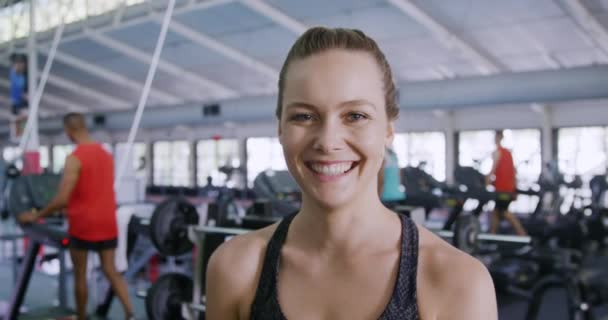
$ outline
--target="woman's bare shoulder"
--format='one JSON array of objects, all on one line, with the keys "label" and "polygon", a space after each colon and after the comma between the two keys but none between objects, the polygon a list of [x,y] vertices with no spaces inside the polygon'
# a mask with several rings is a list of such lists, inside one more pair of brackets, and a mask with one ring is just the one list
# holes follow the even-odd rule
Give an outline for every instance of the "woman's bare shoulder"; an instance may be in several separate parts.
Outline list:
[{"label": "woman's bare shoulder", "polygon": [[276,224],[266,228],[237,236],[219,246],[213,253],[208,263],[206,278],[207,307],[210,314],[219,319],[234,318],[241,318],[244,312],[248,312],[247,308],[253,300],[262,267],[267,245],[276,228]]},{"label": "woman's bare shoulder", "polygon": [[[267,244],[275,230],[277,225],[273,224],[271,226],[235,237],[225,242],[216,249],[209,260],[209,268],[216,267],[223,273],[228,273],[232,277],[232,272],[238,271],[238,274],[247,275],[255,270],[258,264],[262,263],[266,249]],[[234,276],[238,279],[237,275]]]},{"label": "woman's bare shoulder", "polygon": [[477,259],[457,249],[425,228],[418,225],[420,237],[419,264],[419,288],[427,293],[427,297],[431,303],[438,301],[443,301],[442,306],[435,309],[436,319],[497,319],[497,311],[495,293],[492,279],[486,267]]}]

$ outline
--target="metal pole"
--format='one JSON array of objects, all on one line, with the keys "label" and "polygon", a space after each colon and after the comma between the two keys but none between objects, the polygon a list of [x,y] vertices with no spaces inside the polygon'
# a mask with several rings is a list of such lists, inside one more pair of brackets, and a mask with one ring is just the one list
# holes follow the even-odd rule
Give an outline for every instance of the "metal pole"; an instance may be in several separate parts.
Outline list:
[{"label": "metal pole", "polygon": [[115,190],[118,191],[123,177],[130,162],[133,144],[136,135],[139,128],[148,97],[158,64],[169,26],[171,21],[173,10],[175,6],[175,0],[169,0],[161,28],[161,30],[155,49],[152,60],[138,105],[133,123],[130,129],[125,153],[120,163],[115,182]]},{"label": "metal pole", "polygon": [[63,308],[67,308],[67,293],[66,282],[67,278],[65,258],[65,249],[60,247],[58,251],[59,259],[59,273],[58,282],[59,280],[58,287],[58,296],[59,306]]},{"label": "metal pole", "polygon": [[[30,136],[37,128],[37,118],[41,97],[50,73],[50,71],[64,28],[63,19],[61,23],[57,28],[54,35],[53,43],[42,73],[40,84],[36,89],[35,94],[31,88],[29,92],[31,102],[27,122],[19,146],[20,150],[23,150],[30,140]],[[28,74],[30,86],[34,83],[33,87],[36,87],[35,78],[37,75],[37,71],[28,70],[29,74]],[[32,63],[33,62],[29,61],[31,67]],[[34,55],[30,54],[30,56],[36,56]]]}]

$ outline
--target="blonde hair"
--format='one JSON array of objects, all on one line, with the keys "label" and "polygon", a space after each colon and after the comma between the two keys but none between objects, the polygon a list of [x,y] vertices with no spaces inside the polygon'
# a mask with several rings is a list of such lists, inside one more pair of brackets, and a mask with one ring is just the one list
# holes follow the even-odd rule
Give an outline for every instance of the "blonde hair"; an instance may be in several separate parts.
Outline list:
[{"label": "blonde hair", "polygon": [[382,73],[385,96],[385,109],[389,120],[393,120],[398,117],[399,109],[397,103],[397,91],[394,83],[391,69],[385,56],[374,40],[366,35],[360,30],[353,29],[335,28],[315,27],[308,30],[298,38],[291,48],[283,65],[280,72],[278,87],[278,98],[276,112],[277,119],[280,119],[282,114],[282,105],[286,76],[290,63],[297,59],[303,59],[312,55],[333,49],[339,49],[368,52],[375,59]]}]

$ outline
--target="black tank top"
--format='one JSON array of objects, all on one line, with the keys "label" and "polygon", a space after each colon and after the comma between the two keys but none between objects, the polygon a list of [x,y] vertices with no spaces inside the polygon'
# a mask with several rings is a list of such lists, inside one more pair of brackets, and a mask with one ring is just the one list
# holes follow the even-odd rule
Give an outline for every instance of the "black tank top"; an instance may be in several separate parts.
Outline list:
[{"label": "black tank top", "polygon": [[[402,239],[399,269],[396,282],[392,296],[386,308],[379,319],[384,320],[398,319],[403,320],[419,320],[418,313],[416,291],[416,283],[418,252],[418,234],[416,226],[408,217],[401,215],[402,231]],[[268,244],[256,293],[251,309],[251,319],[256,320],[260,319],[287,320],[282,312],[278,300],[277,283],[281,249],[285,241],[290,224],[296,215],[291,215],[280,222]]]}]

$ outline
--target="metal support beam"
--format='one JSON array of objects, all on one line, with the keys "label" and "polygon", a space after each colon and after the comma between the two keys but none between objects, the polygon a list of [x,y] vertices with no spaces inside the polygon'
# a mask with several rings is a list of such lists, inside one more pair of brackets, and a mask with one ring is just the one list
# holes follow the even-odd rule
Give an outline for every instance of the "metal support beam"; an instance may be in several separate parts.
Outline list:
[{"label": "metal support beam", "polygon": [[[238,96],[237,92],[221,84],[187,70],[174,64],[168,62],[161,59],[158,66],[160,70],[189,81],[203,87],[211,89],[215,93],[213,98],[230,98]],[[119,52],[127,56],[149,65],[152,60],[152,56],[140,50],[125,44],[108,36],[92,31],[87,31],[87,33],[91,39],[111,49]]]},{"label": "metal support beam", "polygon": [[553,126],[552,119],[551,115],[552,111],[548,105],[544,104],[532,104],[531,106],[532,110],[538,113],[541,126],[541,147],[542,153],[541,155],[542,163],[548,163],[552,161],[554,152],[553,147]]},{"label": "metal support beam", "polygon": [[243,53],[218,41],[210,36],[204,34],[176,21],[172,21],[170,28],[173,32],[175,32],[197,44],[213,50],[230,59],[244,66],[254,70],[270,78],[271,81],[278,81],[278,75],[279,71],[270,66]]},{"label": "metal support beam", "polygon": [[118,26],[122,20],[126,9],[127,5],[125,0],[122,0],[119,7],[115,11],[115,13],[113,19],[113,26]]},{"label": "metal support beam", "polygon": [[453,111],[449,110],[443,111],[436,111],[435,114],[436,117],[440,118],[444,128],[444,132],[446,144],[445,147],[446,156],[445,158],[446,182],[450,184],[454,182],[454,171],[458,161],[456,157],[458,146],[456,145],[457,141],[456,142],[455,136],[456,132],[454,128]]},{"label": "metal support beam", "polygon": [[[61,97],[52,94],[47,92],[45,92],[42,97],[42,100],[62,108],[62,109],[70,111],[84,112],[89,111],[81,106],[73,103]],[[3,86],[10,89],[10,85],[9,81],[3,78],[0,78],[0,86]]]},{"label": "metal support beam", "polygon": [[545,47],[544,45],[529,32],[527,32],[520,26],[516,26],[516,30],[521,37],[528,40],[536,48],[543,58],[547,65],[553,69],[560,69],[564,67],[560,61],[550,52]]},{"label": "metal support beam", "polygon": [[66,111],[80,112],[84,113],[93,111],[89,109],[81,106],[63,98],[49,93],[45,93],[42,97],[42,101],[46,101],[54,105],[59,106],[63,109],[68,110]]},{"label": "metal support beam", "polygon": [[445,65],[440,65],[442,64],[435,66],[432,70],[434,73],[438,75],[440,79],[451,79],[456,77],[456,74],[452,71],[448,69]]},{"label": "metal support beam", "polygon": [[506,69],[495,59],[477,49],[462,39],[425,12],[410,0],[387,0],[404,13],[428,29],[439,42],[449,49],[458,51],[472,62],[474,63],[478,70],[484,74],[490,74],[497,73]]},{"label": "metal support beam", "polygon": [[[143,84],[133,80],[125,76],[103,68],[62,52],[57,52],[55,58],[59,61],[63,63],[86,72],[92,75],[106,80],[115,84],[121,85],[140,92],[143,88]],[[155,90],[150,93],[156,98],[159,99],[168,104],[176,104],[182,102],[182,99],[172,94],[159,90]]]},{"label": "metal support beam", "polygon": [[[10,111],[9,112],[6,108],[2,108],[1,110],[0,108],[0,117],[4,118],[5,119],[10,120],[14,117],[13,116]],[[9,98],[4,96],[0,96],[0,103],[7,105],[11,105],[9,104],[11,103]]]},{"label": "metal support beam", "polygon": [[[493,107],[503,105],[560,102],[580,100],[608,99],[608,66],[591,66],[553,70],[507,73],[488,76],[463,77],[450,80],[442,80],[418,82],[400,82],[397,86],[400,92],[400,108],[405,111],[448,109],[457,109],[475,107]],[[258,122],[275,123],[274,108],[277,99],[276,95],[259,96],[220,101],[221,112],[220,116],[206,117],[201,115],[201,107],[199,103],[195,103],[178,106],[148,109],[142,117],[141,127],[150,129],[161,128],[174,128],[176,123],[187,126],[213,126],[230,121],[237,124],[237,130],[244,124]],[[119,131],[129,128],[133,122],[134,110],[106,113],[106,130]],[[40,123],[40,129],[46,132],[62,130],[60,119],[49,119]],[[454,129],[462,127],[461,120],[454,118]],[[601,113],[597,112],[599,116],[594,116],[593,120],[601,122]],[[552,118],[556,127],[563,120]],[[4,129],[0,124],[0,135],[4,133]],[[531,121],[532,126],[538,125],[538,121]],[[578,110],[575,104],[572,108]]]},{"label": "metal support beam", "polygon": [[251,9],[268,18],[278,24],[286,28],[296,34],[299,35],[305,32],[309,27],[298,21],[279,10],[269,5],[263,1],[259,0],[242,0],[240,1]]},{"label": "metal support beam", "polygon": [[[14,117],[11,112],[6,109],[0,109],[0,117],[10,120],[14,118]],[[11,102],[10,98],[4,96],[0,96],[0,103],[7,105],[7,106],[11,104]],[[39,114],[44,117],[52,115],[52,113],[44,110],[39,110]]]},{"label": "metal support beam", "polygon": [[103,106],[112,109],[128,109],[132,107],[132,104],[122,99],[117,98],[108,94],[83,86],[77,83],[62,77],[53,75],[50,75],[48,81],[52,84],[56,86],[91,98],[103,102]]},{"label": "metal support beam", "polygon": [[579,67],[555,70],[548,70],[497,74],[493,75],[430,81],[402,82],[398,84],[401,107],[417,109],[435,109],[508,104],[555,102],[577,100],[600,99],[608,98],[608,66],[600,65],[596,66]]},{"label": "metal support beam", "polygon": [[605,55],[608,55],[608,31],[580,0],[563,0],[565,8],[578,25],[582,27],[590,37],[591,39]]}]

